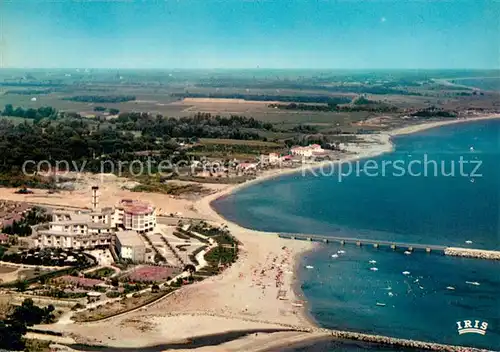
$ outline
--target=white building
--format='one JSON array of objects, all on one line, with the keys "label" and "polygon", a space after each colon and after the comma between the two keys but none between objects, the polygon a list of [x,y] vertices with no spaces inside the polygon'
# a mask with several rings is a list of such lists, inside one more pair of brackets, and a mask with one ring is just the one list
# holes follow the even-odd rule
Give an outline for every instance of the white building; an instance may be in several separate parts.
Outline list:
[{"label": "white building", "polygon": [[313,150],[307,147],[302,147],[298,146],[300,147],[294,147],[290,150],[292,155],[306,157],[311,157],[312,155]]},{"label": "white building", "polygon": [[278,164],[281,160],[280,155],[276,153],[270,153],[268,159],[269,157],[269,164],[274,165],[274,164]]},{"label": "white building", "polygon": [[71,248],[80,249],[78,248],[88,249],[100,246],[109,246],[114,238],[115,232],[120,229],[144,233],[152,231],[156,225],[156,212],[155,208],[147,203],[133,200],[122,200],[117,207],[98,209],[98,202],[97,187],[93,187],[92,204],[92,210],[75,212],[71,211],[59,210],[54,211],[52,215],[52,220],[49,224],[49,230],[38,231],[38,236],[35,240],[35,245],[39,247]]},{"label": "white building", "polygon": [[320,154],[325,152],[320,145],[316,144],[314,144],[307,146],[303,147],[299,146],[293,147],[290,151],[292,155],[294,155],[306,157],[311,157],[315,154]]},{"label": "white building", "polygon": [[146,247],[143,240],[139,234],[136,231],[126,230],[124,231],[117,231],[115,244],[117,253],[122,259],[129,259],[136,263],[146,262]]},{"label": "white building", "polygon": [[156,209],[147,203],[134,200],[123,199],[115,209],[114,218],[114,223],[116,227],[122,227],[126,230],[134,230],[143,233],[153,231],[156,225]]},{"label": "white building", "polygon": [[86,249],[101,246],[110,245],[114,231],[111,222],[94,222],[91,213],[59,211],[54,211],[53,216],[53,221],[49,223],[49,230],[38,231],[38,237],[35,241],[36,245],[40,247],[71,248],[82,248]]}]

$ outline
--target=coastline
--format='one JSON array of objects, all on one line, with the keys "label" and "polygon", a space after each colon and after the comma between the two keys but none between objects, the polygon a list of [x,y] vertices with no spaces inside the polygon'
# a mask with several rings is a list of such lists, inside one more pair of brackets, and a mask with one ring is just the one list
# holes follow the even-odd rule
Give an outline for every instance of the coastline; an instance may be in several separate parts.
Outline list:
[{"label": "coastline", "polygon": [[[339,163],[372,157],[376,157],[394,151],[394,146],[392,142],[392,137],[416,133],[434,128],[461,123],[468,123],[487,120],[500,119],[500,114],[491,114],[476,117],[456,119],[452,120],[436,121],[408,126],[387,131],[377,134],[380,138],[381,145],[374,145],[358,155],[350,155],[335,161],[329,161],[300,167],[293,169],[272,170],[259,176],[255,179],[244,183],[229,187],[206,197],[197,202],[195,208],[212,218],[216,222],[223,223],[231,227],[236,227],[243,231],[250,231],[253,233],[263,235],[276,235],[273,233],[260,231],[244,228],[226,219],[213,208],[212,203],[216,200],[234,193],[246,187],[272,179],[321,167],[333,163]],[[295,279],[292,283],[290,288],[296,297],[303,297],[304,295],[300,287],[300,280],[298,276],[298,272],[302,257],[307,253],[315,250],[319,244],[309,248],[305,248],[295,253],[293,261],[294,265],[294,275]],[[321,328],[310,313],[307,302],[300,311],[303,320],[307,321],[309,325],[319,328]],[[246,242],[236,236],[243,244]],[[287,240],[283,240],[285,245]]]},{"label": "coastline", "polygon": [[[168,297],[135,312],[111,318],[105,322],[78,324],[54,325],[53,330],[79,337],[80,342],[92,344],[104,344],[114,347],[141,347],[157,343],[161,344],[180,339],[189,339],[196,336],[249,329],[268,329],[283,328],[292,330],[288,332],[251,335],[230,342],[195,350],[208,351],[265,351],[289,345],[291,337],[294,344],[317,337],[332,336],[322,329],[311,315],[306,301],[301,308],[291,304],[303,297],[299,275],[302,256],[318,248],[321,244],[302,241],[291,241],[280,238],[274,233],[245,228],[224,218],[211,206],[214,201],[249,186],[275,178],[317,168],[333,162],[329,161],[292,169],[278,169],[266,171],[255,179],[241,184],[227,186],[191,204],[193,214],[217,224],[225,224],[233,235],[242,245],[238,260],[221,274],[184,287]],[[480,121],[500,117],[500,115],[490,115],[481,117],[449,121],[435,121],[371,135],[364,136],[369,142],[365,148],[358,149],[359,154],[348,155],[332,163],[337,163],[373,157],[390,152],[394,149],[391,137],[455,123]],[[286,292],[286,300],[278,300],[279,289]],[[277,278],[281,274],[279,286]]]}]

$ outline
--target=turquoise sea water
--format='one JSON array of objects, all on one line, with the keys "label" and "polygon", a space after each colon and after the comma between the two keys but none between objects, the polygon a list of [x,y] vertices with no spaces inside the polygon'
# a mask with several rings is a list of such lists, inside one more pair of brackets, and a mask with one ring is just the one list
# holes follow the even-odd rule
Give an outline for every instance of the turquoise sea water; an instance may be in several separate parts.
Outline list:
[{"label": "turquoise sea water", "polygon": [[[500,120],[446,126],[394,139],[395,151],[373,159],[367,172],[355,172],[339,181],[338,167],[331,176],[290,175],[251,186],[214,203],[215,208],[225,217],[246,227],[269,231],[313,233],[391,240],[414,243],[451,245],[477,248],[500,249]],[[435,254],[416,253],[409,255],[389,250],[350,246],[340,247],[331,243],[304,257],[303,266],[312,265],[314,269],[303,269],[299,276],[312,315],[321,326],[394,336],[500,350],[500,262],[453,258]],[[456,321],[478,319],[489,323],[486,335],[468,334],[458,335]],[[396,161],[405,171],[404,175],[393,166]],[[344,165],[341,169],[346,173],[350,166]],[[367,161],[360,162],[361,171]],[[465,281],[480,283],[473,286]],[[381,169],[385,162],[385,174]],[[377,302],[387,304],[378,307]]]}]

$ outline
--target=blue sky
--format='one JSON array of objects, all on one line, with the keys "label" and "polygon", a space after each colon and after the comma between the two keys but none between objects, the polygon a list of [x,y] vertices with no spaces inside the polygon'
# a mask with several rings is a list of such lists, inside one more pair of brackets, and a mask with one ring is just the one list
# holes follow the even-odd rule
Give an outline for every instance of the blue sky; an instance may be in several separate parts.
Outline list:
[{"label": "blue sky", "polygon": [[79,0],[3,0],[0,10],[2,25],[4,67],[25,67],[164,68],[348,68],[359,69],[382,68],[500,68],[500,1],[475,0],[366,1],[344,0],[169,0],[117,1]]}]

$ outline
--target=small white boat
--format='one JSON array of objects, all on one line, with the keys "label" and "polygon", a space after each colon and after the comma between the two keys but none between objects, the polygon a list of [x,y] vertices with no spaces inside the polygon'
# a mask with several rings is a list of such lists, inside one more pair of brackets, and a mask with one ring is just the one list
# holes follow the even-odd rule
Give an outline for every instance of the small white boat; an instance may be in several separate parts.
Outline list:
[{"label": "small white boat", "polygon": [[474,282],[466,281],[466,283],[472,285],[478,286],[481,284],[478,282]]},{"label": "small white boat", "polygon": [[473,179],[472,177],[470,180],[471,183],[474,183],[475,181],[474,177]]},{"label": "small white boat", "polygon": [[291,305],[295,307],[303,307],[303,304],[301,303],[292,303]]},{"label": "small white boat", "polygon": [[308,266],[305,266],[305,268],[309,269],[313,269],[314,267],[310,265],[306,265]]},{"label": "small white boat", "polygon": [[340,254],[345,254],[345,251],[343,250],[338,250],[337,253]]},{"label": "small white boat", "polygon": [[391,292],[388,292],[388,296],[392,297],[393,296],[395,295]]},{"label": "small white boat", "polygon": [[376,305],[379,306],[386,306],[386,304],[384,303],[377,302]]},{"label": "small white boat", "polygon": [[338,258],[338,254],[332,254],[331,257],[334,258]]},{"label": "small white boat", "polygon": [[447,286],[446,289],[450,290],[454,290],[456,289],[452,286]]},{"label": "small white boat", "polygon": [[424,289],[424,287],[419,285],[420,290],[421,289]]},{"label": "small white boat", "polygon": [[405,251],[404,254],[406,255],[410,255],[413,253],[410,251]]},{"label": "small white boat", "polygon": [[408,275],[411,273],[408,271],[403,271],[402,274],[404,275]]},{"label": "small white boat", "polygon": [[470,240],[465,241],[466,244],[470,244],[474,243]]},{"label": "small white boat", "polygon": [[378,271],[378,268],[374,267],[371,267],[370,270],[373,271]]},{"label": "small white boat", "polygon": [[385,290],[390,290],[388,291],[392,290],[392,287],[388,286],[390,287],[385,288]]},{"label": "small white boat", "polygon": [[369,263],[372,264],[376,264],[377,263],[376,260],[370,260]]},{"label": "small white boat", "polygon": [[472,152],[474,151],[474,147],[472,146],[468,149]]}]

